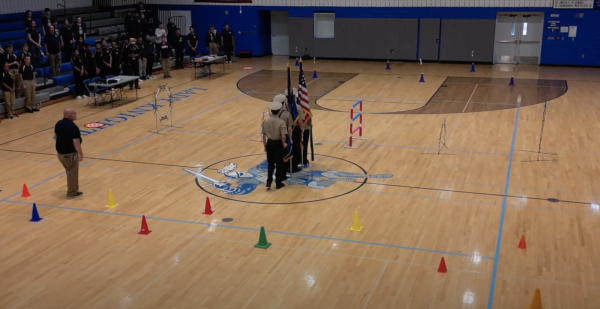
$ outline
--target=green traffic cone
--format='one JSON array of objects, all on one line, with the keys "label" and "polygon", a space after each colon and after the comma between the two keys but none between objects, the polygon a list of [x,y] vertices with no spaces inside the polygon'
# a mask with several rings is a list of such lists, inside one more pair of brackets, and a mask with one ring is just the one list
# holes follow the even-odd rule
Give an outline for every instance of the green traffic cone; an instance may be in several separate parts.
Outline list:
[{"label": "green traffic cone", "polygon": [[267,249],[271,244],[272,243],[268,242],[267,241],[266,235],[264,227],[261,227],[259,239],[258,243],[254,245],[256,248]]}]

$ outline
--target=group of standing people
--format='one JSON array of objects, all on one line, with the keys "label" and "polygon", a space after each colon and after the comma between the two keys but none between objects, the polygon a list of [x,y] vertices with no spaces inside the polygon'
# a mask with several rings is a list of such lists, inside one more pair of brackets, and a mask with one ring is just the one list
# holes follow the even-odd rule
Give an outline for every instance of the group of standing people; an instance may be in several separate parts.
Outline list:
[{"label": "group of standing people", "polygon": [[35,68],[32,62],[32,55],[28,50],[27,43],[23,47],[23,51],[18,57],[14,54],[12,44],[8,43],[5,51],[0,45],[0,66],[2,67],[1,82],[1,87],[5,101],[6,118],[12,119],[17,116],[14,112],[14,103],[16,99],[21,97],[24,91],[25,97],[25,110],[31,113],[39,111],[39,107],[35,103],[35,92],[36,88],[35,75]]},{"label": "group of standing people", "polygon": [[[276,190],[285,186],[284,182],[287,178],[287,173],[295,173],[309,167],[308,150],[310,131],[312,128],[312,115],[305,117],[304,112],[297,101],[299,98],[296,89],[293,89],[295,102],[298,113],[298,119],[295,123],[290,112],[286,95],[282,94],[276,95],[269,107],[271,116],[263,122],[262,129],[263,143],[267,158],[268,166],[266,187],[270,190],[273,180],[273,174],[275,173]],[[291,140],[292,146],[293,156],[290,163],[285,164],[284,159],[286,155],[287,144],[287,140]],[[304,122],[307,117],[308,121]]]}]

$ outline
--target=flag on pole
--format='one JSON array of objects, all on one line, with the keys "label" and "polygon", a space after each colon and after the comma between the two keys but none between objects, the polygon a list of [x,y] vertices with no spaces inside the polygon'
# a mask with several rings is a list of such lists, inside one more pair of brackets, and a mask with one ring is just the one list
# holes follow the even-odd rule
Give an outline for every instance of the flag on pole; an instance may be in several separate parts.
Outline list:
[{"label": "flag on pole", "polygon": [[290,113],[292,117],[294,124],[295,127],[296,125],[299,117],[297,108],[296,99],[294,95],[293,90],[291,86],[291,72],[288,64],[287,79],[287,98],[288,110]]},{"label": "flag on pole", "polygon": [[[295,125],[298,119],[298,112],[296,106],[295,98],[291,86],[291,79],[289,63],[288,62],[287,71],[287,97],[288,111],[290,112]],[[286,138],[287,147],[285,151],[284,162],[290,161],[293,157],[293,152],[291,140],[291,135]]]},{"label": "flag on pole", "polygon": [[304,74],[302,62],[300,62],[299,81],[299,87],[300,103],[299,101],[300,106],[304,112],[304,120],[303,118],[304,123],[306,123],[310,117],[310,107],[308,93],[307,89],[305,76]]}]

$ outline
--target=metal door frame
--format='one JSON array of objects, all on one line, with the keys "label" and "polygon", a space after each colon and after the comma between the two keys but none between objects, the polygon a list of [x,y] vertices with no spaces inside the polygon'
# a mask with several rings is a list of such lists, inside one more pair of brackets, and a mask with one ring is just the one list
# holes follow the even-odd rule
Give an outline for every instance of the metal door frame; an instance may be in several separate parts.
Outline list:
[{"label": "metal door frame", "polygon": [[[521,60],[521,56],[520,52],[522,44],[540,44],[540,54],[538,57],[538,66],[541,59],[541,40],[523,40],[523,23],[527,21],[531,17],[541,17],[543,26],[544,16],[543,12],[535,13],[516,13],[498,13],[496,20],[500,17],[512,17],[515,25],[515,40],[495,40],[496,43],[505,44],[515,44],[514,48],[513,65],[522,64]],[[496,59],[494,59],[494,63],[496,63]]]}]

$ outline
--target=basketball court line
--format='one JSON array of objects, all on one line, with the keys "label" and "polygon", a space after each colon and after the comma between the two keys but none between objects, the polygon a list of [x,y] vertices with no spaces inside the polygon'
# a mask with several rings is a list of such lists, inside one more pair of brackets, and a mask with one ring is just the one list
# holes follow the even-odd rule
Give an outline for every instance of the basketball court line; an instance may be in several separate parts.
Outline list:
[{"label": "basketball court line", "polygon": [[[419,198],[437,200],[447,202],[452,202],[468,204],[475,204],[495,206],[501,206],[501,203],[485,202],[481,202],[462,200],[458,200],[446,198],[432,197],[431,196],[413,195],[398,193],[385,192],[375,191],[362,190],[358,190],[355,192],[369,193],[374,194],[387,195],[404,196],[402,197]],[[568,210],[560,209],[545,207],[529,206],[512,204],[507,204],[508,207],[517,208],[529,209],[551,211],[557,212],[572,213],[594,216],[600,216],[599,212],[589,212],[574,210]]]},{"label": "basketball court line", "polygon": [[[385,262],[402,264],[437,269],[438,265],[423,264],[419,263],[381,258],[329,251],[316,250],[300,247],[294,247],[272,244],[270,248],[278,248],[288,250],[301,251],[322,254],[371,260]],[[167,231],[153,230],[152,233],[166,235],[194,238],[203,238],[206,240],[215,240],[235,243],[246,244],[252,246],[256,243],[245,241],[216,237],[214,234],[210,235],[203,235],[179,233]],[[74,220],[58,219],[50,217],[45,217],[45,221],[60,223],[70,223],[95,226],[118,230],[127,230],[136,233],[140,229],[128,226],[119,226],[104,224],[93,223],[88,221],[78,221]],[[454,271],[459,272],[481,274],[486,275],[491,273],[485,272],[473,270],[457,268],[452,268],[448,267],[448,271]],[[29,215],[25,215],[16,213],[0,213],[3,215],[25,218],[29,218]],[[472,258],[480,260],[481,256],[477,255]],[[503,275],[507,277],[513,277],[509,275]]]},{"label": "basketball court line", "polygon": [[[47,128],[36,132],[25,135],[12,140],[0,143],[0,146],[25,138],[31,136],[53,129],[54,129],[54,126]],[[127,105],[135,103],[147,97],[156,95],[154,94],[156,93],[150,93],[150,94],[143,96],[139,97],[134,101],[127,102],[123,104],[116,107],[117,108]],[[111,110],[113,109],[112,107],[110,108],[103,109],[81,117],[78,117],[78,120],[84,119],[102,112]],[[196,79],[189,81],[173,86],[173,88],[181,86],[192,82],[197,81]],[[204,88],[206,92],[210,89]],[[65,103],[63,102],[58,102],[61,103]]]},{"label": "basketball court line", "polygon": [[[256,91],[252,90],[244,93],[246,94],[250,94],[254,93],[259,94],[272,94],[274,95],[281,94],[283,93],[275,92],[270,92]],[[323,94],[314,94],[308,96],[310,97],[317,97],[322,96],[327,94],[325,93]]]},{"label": "basketball court line", "polygon": [[[551,86],[531,85],[522,85],[517,83],[513,86],[510,87],[515,87],[516,88],[521,87],[525,87],[544,88],[568,88],[565,86]],[[486,86],[500,86],[505,87],[508,85],[504,84],[490,84],[478,83],[479,85]],[[451,82],[447,84],[450,85],[472,85],[472,83],[457,83]],[[541,79],[544,80],[546,79]]]},{"label": "basketball court line", "polygon": [[506,181],[504,191],[504,196],[502,202],[502,208],[501,212],[495,251],[494,264],[492,274],[488,299],[488,304],[487,308],[492,309],[493,305],[493,300],[494,296],[496,279],[499,261],[500,250],[502,238],[503,227],[506,210],[508,192],[509,190],[510,180],[515,144],[516,136],[518,127],[518,123],[520,108],[520,106],[517,106],[514,124],[513,134],[511,144],[511,146],[506,175]]},{"label": "basketball court line", "polygon": [[[243,137],[252,137],[257,138],[261,135],[250,135],[242,134],[226,133],[210,132],[202,131],[186,130],[167,128],[167,131],[181,132],[186,133],[200,134],[215,135],[234,136]],[[376,144],[369,142],[361,145],[367,146],[384,147],[399,148],[408,149],[423,150],[438,151],[438,148],[430,148],[411,146],[389,145],[380,144]],[[451,152],[478,154],[492,155],[507,156],[507,153],[495,153],[483,152],[464,150],[459,150],[445,149],[440,151]],[[319,140],[315,140],[315,142],[326,143],[342,144],[346,144],[346,141],[333,141]]]},{"label": "basketball court line", "polygon": [[[150,133],[145,136],[126,144],[125,145],[108,152],[98,157],[98,159],[93,159],[80,164],[80,167],[84,166],[114,153],[121,150],[138,143],[152,136],[156,136],[156,133]],[[205,109],[199,112],[181,120],[175,123],[174,125],[178,125],[213,109],[214,109],[243,96],[244,95],[240,94],[239,95],[221,102],[211,107]],[[62,175],[64,175],[64,171],[58,174],[47,179],[30,186],[29,188],[33,188],[38,186]],[[0,201],[5,201],[17,195],[21,192],[17,192],[1,200]],[[170,127],[165,127],[158,131],[164,131]]]},{"label": "basketball court line", "polygon": [[[364,100],[360,100],[364,103],[375,103],[394,104],[406,104],[417,105],[421,105],[428,102],[410,102],[390,101],[378,101]],[[336,99],[320,98],[319,101],[355,101],[351,99]]]},{"label": "basketball court line", "polygon": [[[388,184],[367,182],[364,184],[372,185],[376,185],[392,187],[398,187],[410,189],[439,191],[446,192],[503,197],[503,195],[499,194],[480,192],[443,189],[426,187],[420,187],[397,184]],[[94,158],[95,162],[102,161],[137,164],[157,166],[184,168],[196,168],[199,166],[189,166],[155,163],[124,160],[117,160],[102,158]],[[509,205],[510,207],[526,208],[584,214],[589,215],[596,215],[595,211],[589,212],[573,210],[564,210],[549,208],[529,206]],[[130,168],[123,168],[100,166],[90,166],[94,168],[116,169],[159,174],[180,175],[188,175],[184,173],[175,173],[156,171],[143,170]],[[392,193],[378,192],[372,192],[364,190],[359,190],[359,192],[369,192],[375,194],[381,194],[396,195],[410,197],[417,197],[462,202],[459,200],[454,200],[424,196],[412,195],[405,195]],[[515,198],[542,201],[547,201],[548,198],[509,195],[508,198]],[[41,162],[36,160],[31,160],[19,158],[0,158],[1,159],[33,162],[42,163],[50,163],[50,161]],[[593,202],[571,201],[567,200],[560,200],[560,202],[566,203],[590,205],[595,203]],[[40,153],[34,152],[27,152],[23,151],[22,153],[45,155],[46,156],[55,156],[55,154]],[[456,183],[452,181],[436,180],[429,180],[439,182]],[[410,180],[415,180],[420,181],[429,179],[410,178]],[[214,168],[203,168],[206,170],[218,170]],[[488,204],[484,202],[470,202],[471,203]],[[407,177],[394,176],[394,178],[405,178]],[[471,185],[468,183],[458,183],[456,184]],[[562,192],[579,193],[570,191],[558,191]],[[537,188],[524,188],[526,189],[537,190]],[[18,151],[7,150],[11,152],[22,152]],[[499,187],[495,185],[484,185],[488,186]],[[519,189],[524,189],[519,187],[513,187]],[[469,203],[467,200],[463,203]]]},{"label": "basketball court line", "polygon": [[[168,164],[164,163],[140,162],[142,161],[125,160],[113,159],[98,157],[89,157],[85,156],[84,159],[97,161],[118,162],[136,164],[150,165],[157,166],[173,167],[186,168],[197,168],[198,166]],[[20,153],[31,154],[43,155],[50,156],[56,156],[56,153],[49,153],[35,152],[16,150],[0,149],[0,151]]]},{"label": "basketball court line", "polygon": [[[461,182],[456,182],[452,180],[444,180],[424,178],[418,178],[402,176],[394,176],[395,179],[405,179],[413,181],[423,181],[449,183],[460,185],[468,185],[490,187],[500,187],[499,185]],[[597,216],[599,211],[588,211],[566,210],[550,208],[530,206],[515,205],[509,204],[508,207],[545,210]],[[106,169],[128,170],[133,172],[172,175],[179,175],[186,176],[189,174],[183,173],[176,173],[129,168],[90,165],[89,167],[95,168]],[[428,196],[410,195],[362,190],[357,190],[357,192],[361,192],[377,194],[392,195],[421,198],[444,200],[458,202],[470,203],[487,204],[484,202],[477,202],[439,198],[436,198]],[[129,161],[123,160],[99,159],[97,161],[104,161],[124,163],[138,163],[146,165],[153,165],[171,167],[181,167],[177,165],[167,165],[144,162]],[[0,159],[12,161],[19,161],[40,163],[47,164],[55,164],[55,161],[42,161],[17,157],[6,158],[1,156]],[[589,193],[584,193],[572,191],[556,190],[543,188],[511,187],[511,189],[519,189],[536,190],[569,193],[585,195]],[[586,202],[564,201],[579,204],[598,204],[594,202]],[[403,185],[367,183],[366,184],[374,185],[395,186],[401,186]],[[55,157],[55,154],[39,153],[32,152],[29,154],[36,154]],[[543,201],[548,199],[534,197],[530,198],[524,197],[528,199]],[[508,198],[525,198],[522,196],[512,195]],[[215,168],[206,168],[202,167],[206,170],[218,170]],[[199,166],[189,166],[189,168],[196,168]],[[493,204],[502,205],[497,203],[488,203]]]},{"label": "basketball court line", "polygon": [[[344,242],[400,249],[449,255],[473,258],[474,257],[490,260],[494,260],[493,257],[484,256],[454,252],[442,251],[420,248],[387,244],[348,239],[314,235],[294,233],[290,232],[269,230],[264,229],[269,233],[318,239],[330,240]],[[209,226],[235,229],[259,232],[260,228],[253,228],[221,224],[182,220],[149,216],[145,216],[147,220],[152,220],[190,224]],[[141,218],[143,216],[124,213],[108,212],[90,209],[61,206],[40,203],[36,203],[37,206],[59,209],[85,212],[137,218]],[[29,205],[32,204],[28,202],[7,200],[3,199],[1,202]]]},{"label": "basketball court line", "polygon": [[[472,92],[463,109],[455,126],[454,124],[453,127],[452,131],[449,136],[448,141],[446,144],[449,145],[452,140],[453,137],[457,127],[459,126],[462,120],[464,114],[466,110],[468,105],[472,98],[478,87],[478,84],[476,84],[473,91]],[[447,148],[449,147],[448,145]]]},{"label": "basketball court line", "polygon": [[365,309],[366,309],[370,300],[382,277],[387,267],[389,262],[386,261],[383,266],[379,274],[372,287],[362,308]]},{"label": "basketball court line", "polygon": [[[299,247],[294,247],[284,246],[276,244],[272,244],[273,248],[278,248],[297,251],[303,251],[320,254],[340,256],[379,261],[383,262],[394,263],[437,269],[438,265],[430,265],[418,263],[396,260],[364,256],[337,252],[317,250]],[[202,238],[206,240],[214,240],[253,245],[255,242],[250,242],[218,237],[211,235],[204,235],[200,236],[196,234],[188,234],[156,230],[152,233],[167,235],[196,238]],[[88,221],[81,221],[51,218],[47,216],[44,220],[59,223],[72,223],[86,225],[103,227],[118,230],[129,230],[132,232],[138,232],[137,228],[126,226],[119,226],[104,224],[93,223]],[[569,286],[588,288],[595,289],[600,289],[600,286],[591,286],[559,281],[554,281],[536,278],[530,278],[505,274],[498,274],[498,277],[514,278],[516,279],[552,283]],[[486,275],[491,273],[457,268],[448,268],[448,272],[453,271]],[[14,213],[0,213],[3,215],[25,218],[29,218],[29,215]],[[14,238],[26,231],[24,230],[10,237]],[[26,230],[30,230],[39,225],[32,225]],[[473,258],[480,258],[478,256]]]},{"label": "basketball court line", "polygon": [[[356,192],[385,195],[403,196],[404,197],[429,199],[450,202],[462,203],[500,206],[502,203],[484,202],[480,202],[436,197],[421,195],[414,195],[398,193],[363,190],[357,190]],[[124,170],[141,173],[145,173],[180,176],[188,178],[189,174],[183,172],[179,173],[158,171],[130,168],[89,165],[88,167],[92,168],[118,170]],[[598,211],[584,211],[559,209],[546,207],[528,206],[512,204],[507,204],[508,207],[517,208],[541,210],[570,213],[574,213],[593,216],[599,216]],[[50,164],[55,164],[55,161],[45,161],[41,162],[37,160],[17,158],[0,158],[0,159],[31,162]],[[204,168],[207,170],[218,170],[214,168]],[[511,198],[520,198],[516,196],[508,196]],[[403,177],[394,176],[394,178],[401,178]],[[378,184],[372,184],[367,182],[366,184],[376,185]],[[443,182],[455,182],[451,181],[440,181]],[[129,163],[125,161],[118,161],[120,162]],[[468,184],[466,183],[457,183],[460,184]],[[415,179],[418,181],[423,179]]]},{"label": "basketball court line", "polygon": [[[516,108],[517,104],[513,103],[506,103],[488,102],[484,102],[464,101],[457,101],[439,100],[430,100],[430,102],[443,103],[461,103],[480,104],[500,105],[515,106]],[[544,102],[539,102],[541,103],[535,103],[537,104],[541,104]]]}]

